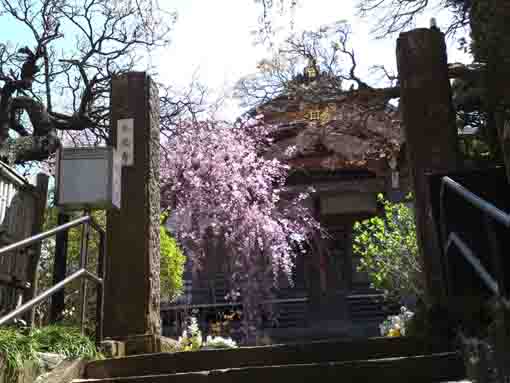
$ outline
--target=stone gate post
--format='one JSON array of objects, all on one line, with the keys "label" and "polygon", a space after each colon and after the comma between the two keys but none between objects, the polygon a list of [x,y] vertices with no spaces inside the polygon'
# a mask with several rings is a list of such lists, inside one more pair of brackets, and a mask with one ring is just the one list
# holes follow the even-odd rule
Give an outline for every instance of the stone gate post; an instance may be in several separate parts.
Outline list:
[{"label": "stone gate post", "polygon": [[427,181],[427,174],[442,173],[455,170],[457,166],[457,133],[455,123],[455,115],[452,105],[446,50],[444,35],[436,28],[427,29],[421,28],[400,34],[397,43],[397,59],[401,96],[400,101],[401,115],[405,132],[407,152],[412,179],[415,199],[415,212],[418,244],[424,267],[427,297],[431,304],[443,302],[444,296],[441,261],[441,250],[437,230],[433,219],[429,185]]},{"label": "stone gate post", "polygon": [[159,105],[158,90],[149,76],[143,72],[131,72],[112,79],[111,88],[111,142],[115,147],[119,128],[118,121],[122,119],[133,119],[134,133],[132,143],[134,147],[133,164],[122,168],[121,210],[109,210],[107,217],[107,238],[106,275],[104,305],[104,337],[125,341],[127,354],[154,352],[159,351],[160,319],[160,244],[159,231],[160,221],[159,158]]}]

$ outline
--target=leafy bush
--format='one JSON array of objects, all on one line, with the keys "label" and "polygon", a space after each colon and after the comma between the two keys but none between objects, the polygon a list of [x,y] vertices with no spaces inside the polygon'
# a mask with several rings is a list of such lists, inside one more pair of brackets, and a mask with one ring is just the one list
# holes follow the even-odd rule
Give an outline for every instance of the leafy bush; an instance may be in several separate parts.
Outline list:
[{"label": "leafy bush", "polygon": [[37,361],[37,353],[42,352],[58,353],[64,355],[68,358],[81,358],[94,359],[100,356],[96,349],[95,344],[87,337],[81,334],[79,330],[75,328],[62,326],[50,326],[30,331],[12,327],[0,328],[0,354],[5,360],[5,375],[8,381],[14,381],[25,363],[29,361]]},{"label": "leafy bush", "polygon": [[5,361],[5,376],[8,381],[14,381],[26,360],[36,360],[36,348],[34,344],[33,339],[25,335],[15,328],[0,328],[0,353]]},{"label": "leafy bush", "polygon": [[419,296],[423,295],[423,286],[422,267],[418,257],[418,251],[413,210],[406,203],[392,203],[384,199],[382,195],[378,195],[378,200],[382,205],[384,214],[354,224],[354,240],[353,251],[361,257],[359,269],[368,273],[374,287],[384,290],[387,295],[397,300],[401,297],[409,294]]},{"label": "leafy bush", "polygon": [[38,352],[43,352],[58,353],[64,355],[68,358],[75,358],[82,357],[91,359],[97,357],[98,355],[94,342],[92,342],[90,338],[82,335],[79,329],[71,327],[57,326],[49,326],[38,329],[31,330],[30,336],[36,346]]},{"label": "leafy bush", "polygon": [[[170,236],[163,225],[160,228],[160,270],[161,294],[166,297],[171,301],[178,297],[182,293],[183,287],[183,279],[184,267],[186,259],[174,238]],[[165,217],[161,217],[163,222]]]}]

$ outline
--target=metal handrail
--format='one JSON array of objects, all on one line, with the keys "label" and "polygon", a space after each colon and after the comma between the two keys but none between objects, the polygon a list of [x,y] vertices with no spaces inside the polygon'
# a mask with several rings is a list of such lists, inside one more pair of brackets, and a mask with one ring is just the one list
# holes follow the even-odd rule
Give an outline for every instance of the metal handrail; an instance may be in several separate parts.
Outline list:
[{"label": "metal handrail", "polygon": [[[34,235],[28,238],[4,247],[0,249],[0,256],[13,251],[25,248],[57,234],[79,226],[83,227],[80,250],[80,269],[51,287],[47,290],[20,306],[8,314],[0,318],[0,326],[5,324],[22,314],[28,311],[41,302],[61,290],[67,285],[78,279],[82,281],[80,290],[81,306],[80,324],[82,333],[84,332],[84,325],[86,318],[86,302],[87,280],[94,282],[98,287],[97,293],[96,326],[96,341],[99,345],[102,339],[103,302],[104,280],[104,262],[106,243],[104,230],[94,220],[89,214],[42,233]],[[89,226],[96,230],[99,235],[99,252],[97,274],[96,276],[87,270],[88,247],[89,237]]]},{"label": "metal handrail", "polygon": [[454,231],[449,235],[449,239],[446,245],[445,253],[448,253],[449,248],[453,243],[459,249],[468,263],[474,268],[481,279],[494,295],[500,295],[500,291],[498,283],[495,280],[481,263],[477,257],[476,257],[471,249]]},{"label": "metal handrail", "polygon": [[455,192],[480,210],[485,214],[491,217],[491,218],[507,227],[510,227],[510,215],[473,193],[463,186],[449,177],[442,177],[442,184]]},{"label": "metal handrail", "polygon": [[446,176],[441,178],[440,202],[440,214],[441,232],[444,243],[443,250],[443,254],[446,258],[450,250],[454,245],[458,249],[466,262],[473,268],[477,275],[489,289],[493,295],[497,296],[506,307],[510,308],[510,303],[505,295],[502,275],[498,273],[498,278],[494,278],[482,264],[471,248],[461,238],[457,232],[453,231],[448,231],[446,219],[445,193],[447,188],[481,211],[486,221],[487,229],[491,246],[491,255],[495,264],[499,264],[499,259],[502,255],[499,250],[496,241],[495,234],[491,220],[500,224],[506,228],[510,227],[510,215],[470,191],[462,185],[449,177]]},{"label": "metal handrail", "polygon": [[20,306],[10,313],[1,318],[0,319],[0,326],[5,324],[31,309],[34,306],[46,299],[50,297],[63,288],[67,285],[76,280],[85,277],[90,280],[98,284],[103,284],[103,280],[97,277],[85,269],[80,269],[63,280],[50,288],[36,297],[30,300],[24,304]]},{"label": "metal handrail", "polygon": [[92,221],[92,217],[88,216],[84,216],[65,224],[56,227],[43,233],[37,234],[25,239],[4,247],[0,248],[0,255],[3,255],[14,250],[16,250],[27,247],[33,244],[53,236],[59,233],[81,225],[85,223],[89,223]]}]

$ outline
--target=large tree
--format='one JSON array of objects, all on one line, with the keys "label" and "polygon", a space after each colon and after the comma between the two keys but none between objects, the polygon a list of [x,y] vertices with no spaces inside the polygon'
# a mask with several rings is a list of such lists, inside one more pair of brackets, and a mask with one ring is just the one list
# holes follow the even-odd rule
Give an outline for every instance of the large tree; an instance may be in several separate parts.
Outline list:
[{"label": "large tree", "polygon": [[460,30],[465,32],[461,40],[461,48],[471,53],[478,70],[475,74],[458,80],[453,89],[459,97],[455,103],[461,119],[468,125],[478,125],[480,138],[488,145],[492,159],[504,159],[507,170],[507,176],[510,181],[510,144],[509,123],[510,87],[507,80],[510,74],[510,28],[508,22],[510,15],[510,4],[505,0],[444,0],[440,1],[422,0],[360,0],[359,7],[362,14],[368,16],[383,15],[375,25],[377,31],[383,36],[411,28],[418,15],[438,5],[451,11],[450,25],[445,26],[447,32],[453,34]]},{"label": "large tree", "polygon": [[[8,25],[19,31],[20,38],[15,45],[5,40],[0,45],[0,159],[16,164],[46,160],[62,142],[78,145],[92,145],[109,143],[109,98],[111,77],[133,70],[148,70],[152,75],[157,73],[148,64],[147,57],[155,48],[168,46],[170,34],[176,15],[160,9],[154,0],[120,1],[94,0],[0,0],[0,18]],[[193,80],[188,90],[182,91],[160,84],[162,131],[171,130],[175,120],[184,114],[196,113],[205,99],[206,90]]]},{"label": "large tree", "polygon": [[[450,77],[454,79],[453,100],[457,116],[457,126],[476,133],[462,139],[461,148],[466,157],[499,163],[503,157],[504,137],[510,137],[504,133],[504,116],[505,104],[504,90],[509,88],[500,80],[504,75],[505,60],[507,48],[504,15],[508,8],[501,0],[486,1],[475,0],[358,0],[358,7],[361,16],[368,18],[372,21],[375,36],[394,38],[396,33],[413,28],[417,17],[427,11],[438,10],[438,5],[450,11],[450,24],[439,26],[450,38],[454,36],[459,39],[459,48],[473,55],[474,63],[467,65],[450,63]],[[262,60],[256,73],[241,80],[237,88],[238,95],[250,106],[257,105],[277,96],[286,95],[291,97],[299,88],[306,94],[313,94],[313,89],[297,86],[303,78],[302,74],[307,62],[313,62],[319,72],[328,76],[322,76],[321,87],[314,87],[323,95],[348,94],[355,98],[378,100],[378,107],[385,106],[389,99],[399,97],[398,75],[391,73],[376,64],[372,67],[388,80],[386,88],[370,87],[371,83],[356,73],[358,63],[350,40],[350,29],[348,23],[340,22],[314,31],[307,31],[291,35],[269,60]],[[272,17],[281,2],[261,1],[262,19],[271,24]],[[287,0],[283,4],[289,7],[294,6],[294,2]],[[510,153],[505,161],[510,164]],[[489,69],[490,60],[493,69]]]},{"label": "large tree", "polygon": [[[388,88],[380,89],[371,86],[356,73],[359,64],[350,40],[352,31],[349,23],[345,21],[340,21],[329,25],[322,26],[315,30],[307,30],[293,33],[279,46],[272,50],[270,57],[260,61],[254,74],[243,77],[238,82],[236,88],[236,95],[248,106],[256,106],[283,95],[290,97],[319,97],[324,98],[337,96],[350,90],[373,91],[382,97],[386,101],[399,96],[398,89],[394,87],[396,76],[390,73],[382,66],[374,65],[373,70],[378,72],[385,78]],[[316,79],[320,81],[320,86],[302,86]]]},{"label": "large tree", "polygon": [[176,224],[176,236],[187,252],[195,267],[201,268],[209,255],[210,243],[217,239],[221,241],[235,295],[240,295],[243,306],[244,322],[253,327],[260,319],[260,306],[263,300],[269,298],[281,275],[290,276],[296,253],[319,227],[310,212],[303,205],[304,194],[293,196],[288,194],[285,189],[287,166],[277,160],[264,159],[259,153],[266,149],[269,128],[259,123],[248,123],[233,125],[218,121],[189,121],[181,124],[173,139],[167,141],[162,156],[161,180],[162,202],[163,207],[169,209]]}]

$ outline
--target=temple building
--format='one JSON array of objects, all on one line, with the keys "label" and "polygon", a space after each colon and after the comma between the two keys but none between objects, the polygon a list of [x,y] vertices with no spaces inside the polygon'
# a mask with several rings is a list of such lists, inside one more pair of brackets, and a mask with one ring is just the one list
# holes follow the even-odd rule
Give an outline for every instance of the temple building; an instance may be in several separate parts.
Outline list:
[{"label": "temple building", "polygon": [[[273,143],[265,156],[279,159],[290,165],[291,171],[287,183],[290,193],[313,191],[307,205],[329,235],[297,258],[293,276],[294,286],[279,291],[277,304],[280,315],[279,327],[271,335],[302,333],[304,328],[313,329],[328,327],[337,327],[337,334],[351,335],[357,324],[368,322],[372,332],[385,314],[381,302],[380,292],[371,289],[367,275],[358,271],[359,259],[352,253],[353,227],[355,222],[378,214],[377,194],[383,193],[387,199],[395,201],[402,200],[409,190],[404,141],[397,108],[378,97],[372,91],[340,92],[332,89],[326,76],[309,66],[294,86],[292,93],[282,95],[250,111],[251,116],[261,119],[274,127]],[[221,261],[221,252],[217,252],[219,259],[213,258],[200,275],[189,276],[189,294],[180,304],[220,304],[227,288]]]}]

